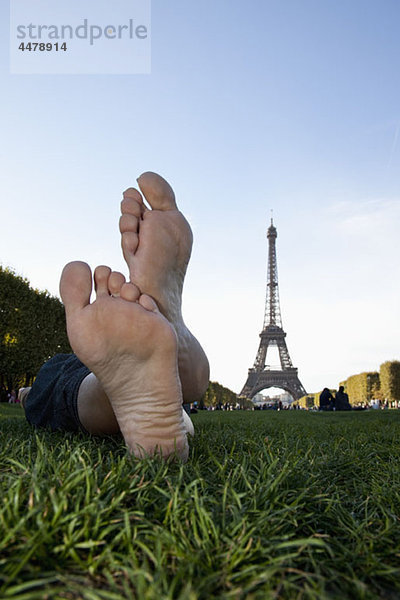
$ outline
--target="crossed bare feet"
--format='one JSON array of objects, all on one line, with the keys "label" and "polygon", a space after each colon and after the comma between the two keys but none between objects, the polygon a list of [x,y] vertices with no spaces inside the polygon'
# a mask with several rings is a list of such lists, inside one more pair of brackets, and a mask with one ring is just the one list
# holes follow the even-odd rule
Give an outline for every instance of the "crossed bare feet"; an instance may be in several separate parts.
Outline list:
[{"label": "crossed bare feet", "polygon": [[129,449],[137,456],[151,455],[160,453],[164,458],[174,453],[186,460],[188,452],[186,430],[182,408],[182,396],[177,364],[177,338],[173,327],[159,311],[153,299],[142,293],[134,283],[126,283],[122,274],[113,272],[107,267],[98,267],[95,272],[96,299],[91,305],[92,278],[89,266],[81,261],[67,264],[61,276],[60,289],[66,312],[68,336],[72,347],[79,359],[96,375],[109,399],[120,429]]},{"label": "crossed bare feet", "polygon": [[164,457],[174,454],[186,460],[188,452],[187,433],[194,434],[191,421],[182,409],[182,400],[188,403],[199,399],[207,387],[209,375],[208,360],[199,343],[187,328],[183,320],[181,310],[182,288],[192,245],[192,234],[189,224],[177,208],[173,191],[164,179],[153,173],[145,173],[138,180],[139,186],[151,209],[146,206],[139,191],[131,188],[125,192],[121,207],[120,227],[124,257],[128,265],[131,281],[126,283],[124,276],[105,267],[97,267],[94,277],[97,297],[91,305],[92,278],[90,268],[85,263],[75,262],[65,266],[59,286],[66,311],[68,336],[72,347],[78,358],[93,371],[81,386],[81,408],[86,420],[83,424],[92,433],[112,433],[120,429],[129,448],[137,456],[159,453]]}]

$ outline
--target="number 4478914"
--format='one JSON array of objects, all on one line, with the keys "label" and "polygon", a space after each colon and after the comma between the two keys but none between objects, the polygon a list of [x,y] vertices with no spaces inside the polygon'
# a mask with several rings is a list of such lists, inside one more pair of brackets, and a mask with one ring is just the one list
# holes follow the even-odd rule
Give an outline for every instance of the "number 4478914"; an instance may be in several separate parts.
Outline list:
[{"label": "number 4478914", "polygon": [[33,42],[26,43],[22,42],[19,46],[19,50],[26,51],[53,51],[51,50],[60,51],[67,51],[67,46],[66,42],[59,44],[58,42],[54,43],[31,43]]}]

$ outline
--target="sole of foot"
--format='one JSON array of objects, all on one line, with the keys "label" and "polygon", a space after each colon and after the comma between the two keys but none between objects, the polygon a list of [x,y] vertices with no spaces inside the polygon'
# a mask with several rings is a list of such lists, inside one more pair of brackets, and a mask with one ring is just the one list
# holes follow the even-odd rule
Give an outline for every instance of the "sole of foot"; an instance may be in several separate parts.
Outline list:
[{"label": "sole of foot", "polygon": [[136,284],[142,292],[154,298],[162,313],[174,327],[178,337],[178,362],[184,401],[193,402],[200,399],[207,387],[209,378],[209,364],[202,347],[184,323],[181,310],[183,284],[192,248],[193,238],[191,229],[187,221],[177,207],[174,193],[170,185],[161,176],[147,171],[138,178],[139,190],[131,188],[124,192],[121,208],[120,226],[122,250],[129,269],[130,280]]},{"label": "sole of foot", "polygon": [[96,299],[91,304],[92,278],[89,266],[81,261],[67,264],[61,276],[60,291],[65,306],[68,336],[72,348],[80,360],[96,375],[108,397],[129,450],[139,457],[158,454],[165,458],[174,455],[186,461],[188,454],[188,447],[185,422],[182,409],[182,395],[177,363],[177,340],[175,330],[159,310],[153,299],[139,290],[133,283],[126,283],[122,275],[103,266],[96,268],[94,276]]}]

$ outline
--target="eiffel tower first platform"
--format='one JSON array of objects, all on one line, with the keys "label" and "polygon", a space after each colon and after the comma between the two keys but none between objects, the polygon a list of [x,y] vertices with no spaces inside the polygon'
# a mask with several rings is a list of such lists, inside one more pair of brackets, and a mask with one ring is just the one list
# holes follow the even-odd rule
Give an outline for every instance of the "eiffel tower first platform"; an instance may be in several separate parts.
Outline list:
[{"label": "eiffel tower first platform", "polygon": [[[279,298],[276,250],[277,231],[271,218],[271,224],[267,231],[268,245],[268,269],[266,302],[263,329],[260,335],[260,343],[254,365],[248,372],[247,380],[241,392],[240,396],[246,397],[250,399],[262,390],[271,387],[278,387],[290,393],[295,401],[307,394],[299,379],[297,368],[293,367],[285,340],[286,334],[282,327]],[[268,349],[273,346],[278,347],[281,369],[270,369],[266,362]]]}]

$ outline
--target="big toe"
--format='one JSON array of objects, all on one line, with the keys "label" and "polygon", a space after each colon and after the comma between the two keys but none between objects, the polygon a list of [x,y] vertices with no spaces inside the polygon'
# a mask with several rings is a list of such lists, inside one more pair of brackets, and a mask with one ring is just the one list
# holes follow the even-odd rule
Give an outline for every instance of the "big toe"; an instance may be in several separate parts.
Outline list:
[{"label": "big toe", "polygon": [[138,179],[138,184],[145,198],[152,208],[158,210],[172,210],[177,208],[174,191],[165,179],[156,173],[150,172],[144,172]]},{"label": "big toe", "polygon": [[85,262],[75,261],[66,265],[63,270],[60,281],[60,294],[64,304],[67,313],[84,307],[89,304],[92,287],[92,277],[90,268]]}]

